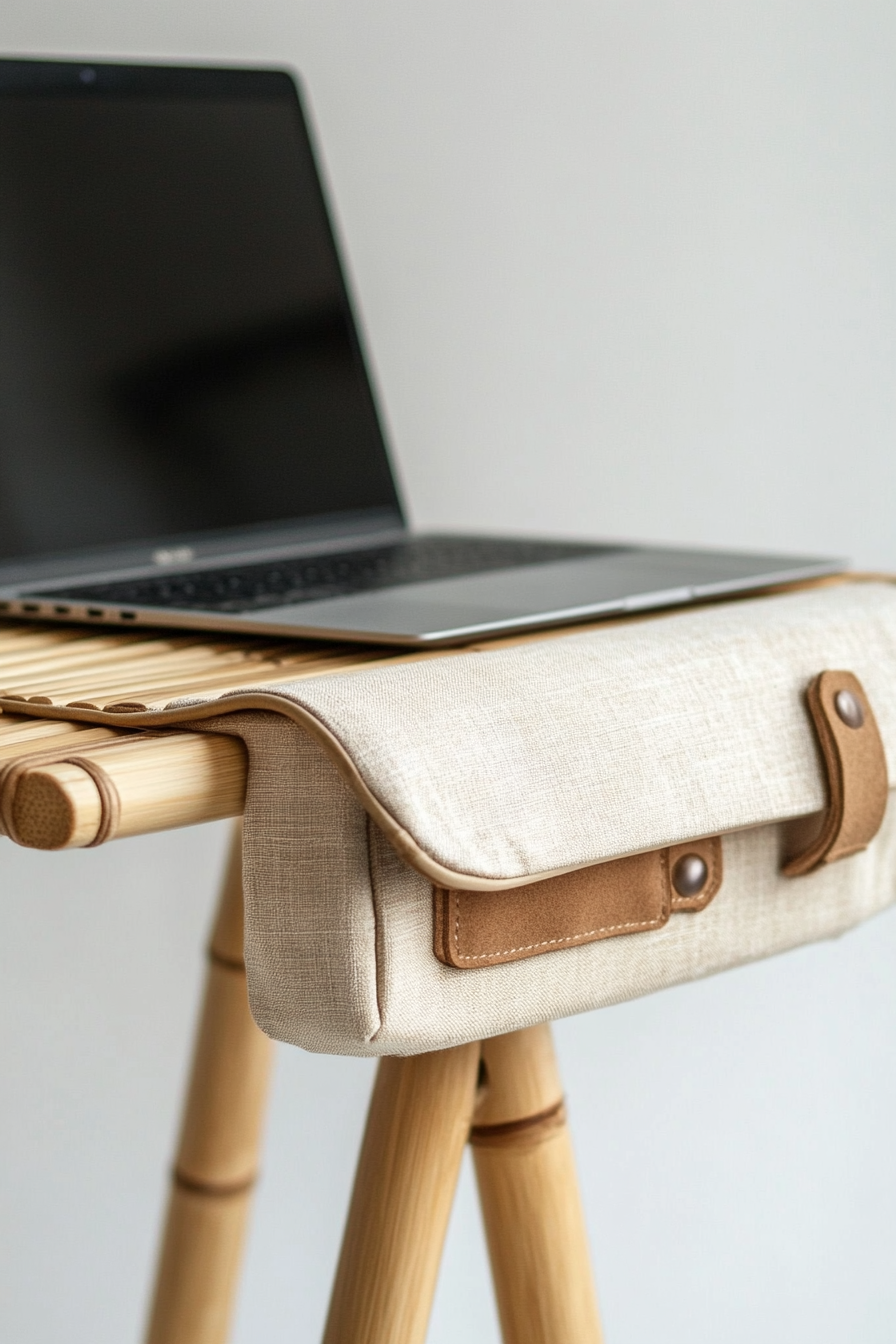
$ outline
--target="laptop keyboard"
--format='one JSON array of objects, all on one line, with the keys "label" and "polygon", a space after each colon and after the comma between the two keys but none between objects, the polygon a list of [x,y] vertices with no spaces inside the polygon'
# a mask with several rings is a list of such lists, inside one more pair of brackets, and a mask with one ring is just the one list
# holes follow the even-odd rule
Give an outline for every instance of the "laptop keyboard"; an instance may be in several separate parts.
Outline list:
[{"label": "laptop keyboard", "polygon": [[430,580],[449,578],[533,564],[541,564],[618,551],[619,547],[488,538],[420,537],[348,552],[290,558],[236,566],[79,586],[38,595],[135,606],[239,612],[336,597]]}]

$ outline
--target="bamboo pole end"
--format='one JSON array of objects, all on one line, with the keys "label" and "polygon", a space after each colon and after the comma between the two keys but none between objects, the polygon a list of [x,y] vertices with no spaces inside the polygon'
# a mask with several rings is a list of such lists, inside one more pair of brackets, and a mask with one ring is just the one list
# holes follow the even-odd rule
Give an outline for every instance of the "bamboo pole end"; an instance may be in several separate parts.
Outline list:
[{"label": "bamboo pole end", "polygon": [[12,799],[11,816],[15,838],[22,846],[44,850],[58,850],[89,845],[97,835],[102,818],[102,804],[97,786],[91,777],[79,766],[67,763],[55,763],[29,771],[19,780]]}]

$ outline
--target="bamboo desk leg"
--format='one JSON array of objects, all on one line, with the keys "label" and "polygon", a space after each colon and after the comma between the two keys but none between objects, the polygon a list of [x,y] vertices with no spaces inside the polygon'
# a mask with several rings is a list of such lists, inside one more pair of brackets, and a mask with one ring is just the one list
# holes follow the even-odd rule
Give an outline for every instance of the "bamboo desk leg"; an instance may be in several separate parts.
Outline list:
[{"label": "bamboo desk leg", "polygon": [[571,1143],[563,1108],[562,1092],[549,1027],[539,1026],[482,1042],[485,1092],[475,1114],[471,1140],[504,1344],[599,1344],[602,1339]]},{"label": "bamboo desk leg", "polygon": [[443,1244],[474,1105],[480,1048],[476,1043],[408,1058],[383,1058],[378,1066],[323,1344],[424,1344]]},{"label": "bamboo desk leg", "polygon": [[[548,1026],[410,1058],[383,1058],[378,1067],[323,1344],[424,1344],[442,1250],[465,1142],[471,1140],[505,1344],[602,1344],[573,1158]],[[272,1047],[249,1016],[242,951],[241,833],[237,829],[210,949],[210,964],[146,1344],[226,1344],[259,1149]],[[485,1092],[474,1114],[480,1051],[485,1074]]]},{"label": "bamboo desk leg", "polygon": [[227,1338],[256,1171],[273,1044],[256,1026],[249,1013],[243,957],[243,923],[240,831],[238,822],[210,946],[208,975],[157,1274],[146,1344],[224,1344]]}]

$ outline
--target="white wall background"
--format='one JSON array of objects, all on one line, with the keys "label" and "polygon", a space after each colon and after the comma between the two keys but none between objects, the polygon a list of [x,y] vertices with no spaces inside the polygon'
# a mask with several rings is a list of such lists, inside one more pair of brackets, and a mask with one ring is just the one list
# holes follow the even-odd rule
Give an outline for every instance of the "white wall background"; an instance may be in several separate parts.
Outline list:
[{"label": "white wall background", "polygon": [[[896,8],[884,0],[378,0],[130,0],[2,0],[0,49],[11,52],[289,62],[304,72],[410,507],[416,523],[830,550],[895,570],[896,430]],[[892,1342],[896,1312],[896,911],[841,941],[558,1026],[609,1344]],[[200,974],[200,948],[222,856],[224,832],[214,827],[63,856],[0,851],[0,1060],[0,1338],[22,1344],[127,1344],[138,1341]],[[235,1342],[315,1341],[319,1333],[372,1070],[368,1064],[281,1050],[266,1158]],[[470,1173],[464,1174],[430,1339],[493,1344],[498,1339]]]}]

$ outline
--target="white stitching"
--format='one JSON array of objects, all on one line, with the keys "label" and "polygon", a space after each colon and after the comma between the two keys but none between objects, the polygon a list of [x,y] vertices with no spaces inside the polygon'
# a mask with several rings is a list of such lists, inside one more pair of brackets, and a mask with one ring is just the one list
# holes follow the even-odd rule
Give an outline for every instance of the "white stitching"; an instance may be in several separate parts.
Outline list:
[{"label": "white stitching", "polygon": [[[454,890],[455,912],[454,942],[456,960],[487,960],[574,942],[604,933],[618,933],[624,931],[644,931],[663,927],[668,919],[668,914],[651,921],[633,922],[605,926],[576,934],[482,954],[460,954],[459,947],[460,908],[460,893]],[[708,839],[708,870],[707,887],[710,893],[704,904],[708,904],[717,891],[718,874],[717,851],[721,848],[718,836]],[[670,913],[676,910],[676,895],[671,889],[671,847],[664,847],[660,852],[660,859],[670,897]],[[679,909],[687,911],[688,907],[683,901]],[[693,898],[683,898],[688,902]]]},{"label": "white stitching", "polygon": [[455,926],[455,939],[456,955],[459,960],[483,960],[501,956],[507,956],[543,947],[554,946],[605,933],[618,932],[624,930],[644,930],[661,927],[666,922],[661,916],[658,920],[618,924],[599,928],[577,934],[518,947],[482,954],[460,954],[459,949],[459,922],[460,900],[459,893],[454,892],[456,913]]}]

